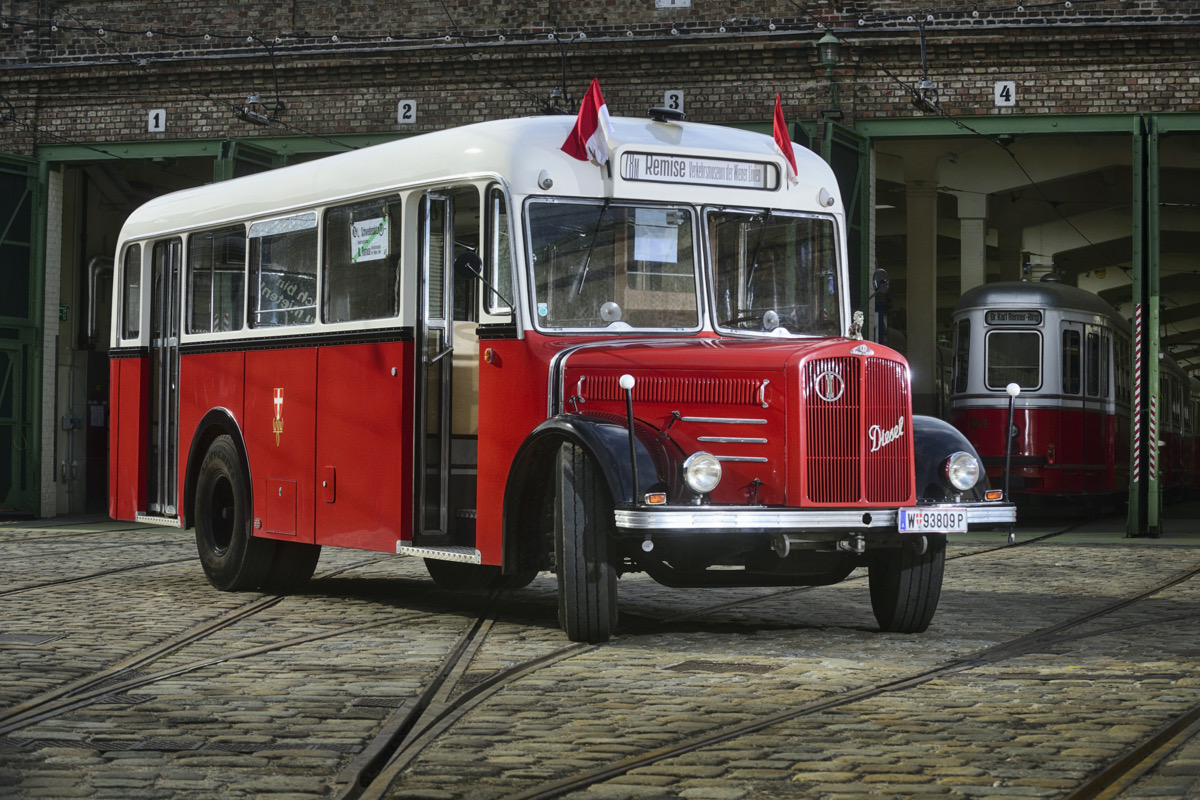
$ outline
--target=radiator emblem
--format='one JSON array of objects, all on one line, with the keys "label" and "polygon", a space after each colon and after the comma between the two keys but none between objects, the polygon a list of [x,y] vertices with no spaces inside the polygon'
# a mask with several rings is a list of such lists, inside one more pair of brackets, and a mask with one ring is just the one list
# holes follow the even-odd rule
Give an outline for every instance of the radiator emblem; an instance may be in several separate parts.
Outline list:
[{"label": "radiator emblem", "polygon": [[830,403],[834,402],[841,398],[845,388],[843,380],[838,373],[832,370],[827,370],[817,375],[813,383],[815,392],[820,399]]},{"label": "radiator emblem", "polygon": [[893,441],[898,440],[903,434],[903,424],[904,418],[900,417],[896,425],[891,428],[886,430],[877,424],[872,425],[868,430],[868,437],[870,441],[870,452],[874,453]]}]

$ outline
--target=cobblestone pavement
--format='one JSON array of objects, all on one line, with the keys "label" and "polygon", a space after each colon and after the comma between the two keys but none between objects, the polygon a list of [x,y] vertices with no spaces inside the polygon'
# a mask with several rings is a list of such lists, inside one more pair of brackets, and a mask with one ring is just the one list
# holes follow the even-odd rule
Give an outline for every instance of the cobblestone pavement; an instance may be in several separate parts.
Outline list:
[{"label": "cobblestone pavement", "polygon": [[[568,797],[721,800],[780,798],[1066,797],[1093,775],[1200,705],[1200,576],[1056,633],[1013,657],[968,659],[996,645],[1072,620],[1200,567],[1200,527],[1176,523],[1161,540],[1126,540],[1121,524],[1109,520],[1063,536],[1005,548],[1003,534],[974,535],[951,545],[941,606],[928,633],[908,636],[877,633],[863,576],[819,589],[671,590],[634,575],[620,580],[622,630],[602,647],[580,648],[487,696],[391,776],[382,797],[435,800],[513,798],[553,781],[724,730],[730,736],[624,769]],[[95,520],[0,526],[0,798],[338,798],[382,728],[432,680],[451,650],[485,610],[485,599],[437,590],[418,559],[326,549],[309,591],[284,598],[215,592],[202,576],[190,532]],[[505,600],[455,689],[459,696],[504,670],[569,645],[557,627],[553,578],[544,574]],[[1200,738],[1188,735],[1168,756],[1121,791],[1130,798],[1200,798]],[[824,707],[749,729],[755,721],[822,703]],[[51,713],[33,718],[25,712],[49,697]],[[1019,542],[1055,527],[1021,529]],[[114,681],[102,689],[83,682],[98,675]],[[954,670],[925,674],[955,659],[966,659]],[[861,690],[911,678],[875,695]]]}]

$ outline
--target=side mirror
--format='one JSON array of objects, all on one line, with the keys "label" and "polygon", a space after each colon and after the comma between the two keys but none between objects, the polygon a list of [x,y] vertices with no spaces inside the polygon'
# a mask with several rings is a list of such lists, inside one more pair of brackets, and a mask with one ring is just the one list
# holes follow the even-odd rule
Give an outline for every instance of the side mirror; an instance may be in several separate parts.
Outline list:
[{"label": "side mirror", "polygon": [[890,279],[885,269],[879,268],[874,271],[872,278],[872,285],[875,294],[882,295],[887,295],[890,290]]},{"label": "side mirror", "polygon": [[474,251],[466,251],[459,254],[454,260],[453,267],[456,274],[468,275],[477,279],[482,279],[482,269],[483,263],[480,257]]}]

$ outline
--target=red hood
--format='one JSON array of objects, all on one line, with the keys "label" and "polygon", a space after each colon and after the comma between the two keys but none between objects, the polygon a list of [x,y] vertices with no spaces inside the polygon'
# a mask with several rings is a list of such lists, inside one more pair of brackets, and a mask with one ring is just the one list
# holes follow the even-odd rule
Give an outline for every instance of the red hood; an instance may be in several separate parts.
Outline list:
[{"label": "red hood", "polygon": [[903,361],[903,356],[888,347],[872,342],[843,339],[757,339],[697,338],[695,339],[597,341],[573,350],[565,359],[565,368],[625,372],[635,376],[671,372],[776,372],[811,357],[831,357],[851,354],[854,349],[865,345],[877,356]]}]

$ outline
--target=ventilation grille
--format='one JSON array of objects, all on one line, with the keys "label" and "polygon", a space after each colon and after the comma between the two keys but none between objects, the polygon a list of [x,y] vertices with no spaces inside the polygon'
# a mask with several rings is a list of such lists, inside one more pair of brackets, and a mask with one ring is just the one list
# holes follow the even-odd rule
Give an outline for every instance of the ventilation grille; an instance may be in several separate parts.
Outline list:
[{"label": "ventilation grille", "polygon": [[900,503],[910,499],[912,472],[910,461],[911,439],[907,374],[902,363],[878,358],[847,357],[815,359],[806,364],[801,375],[806,438],[806,493],[810,502],[823,504]]}]

